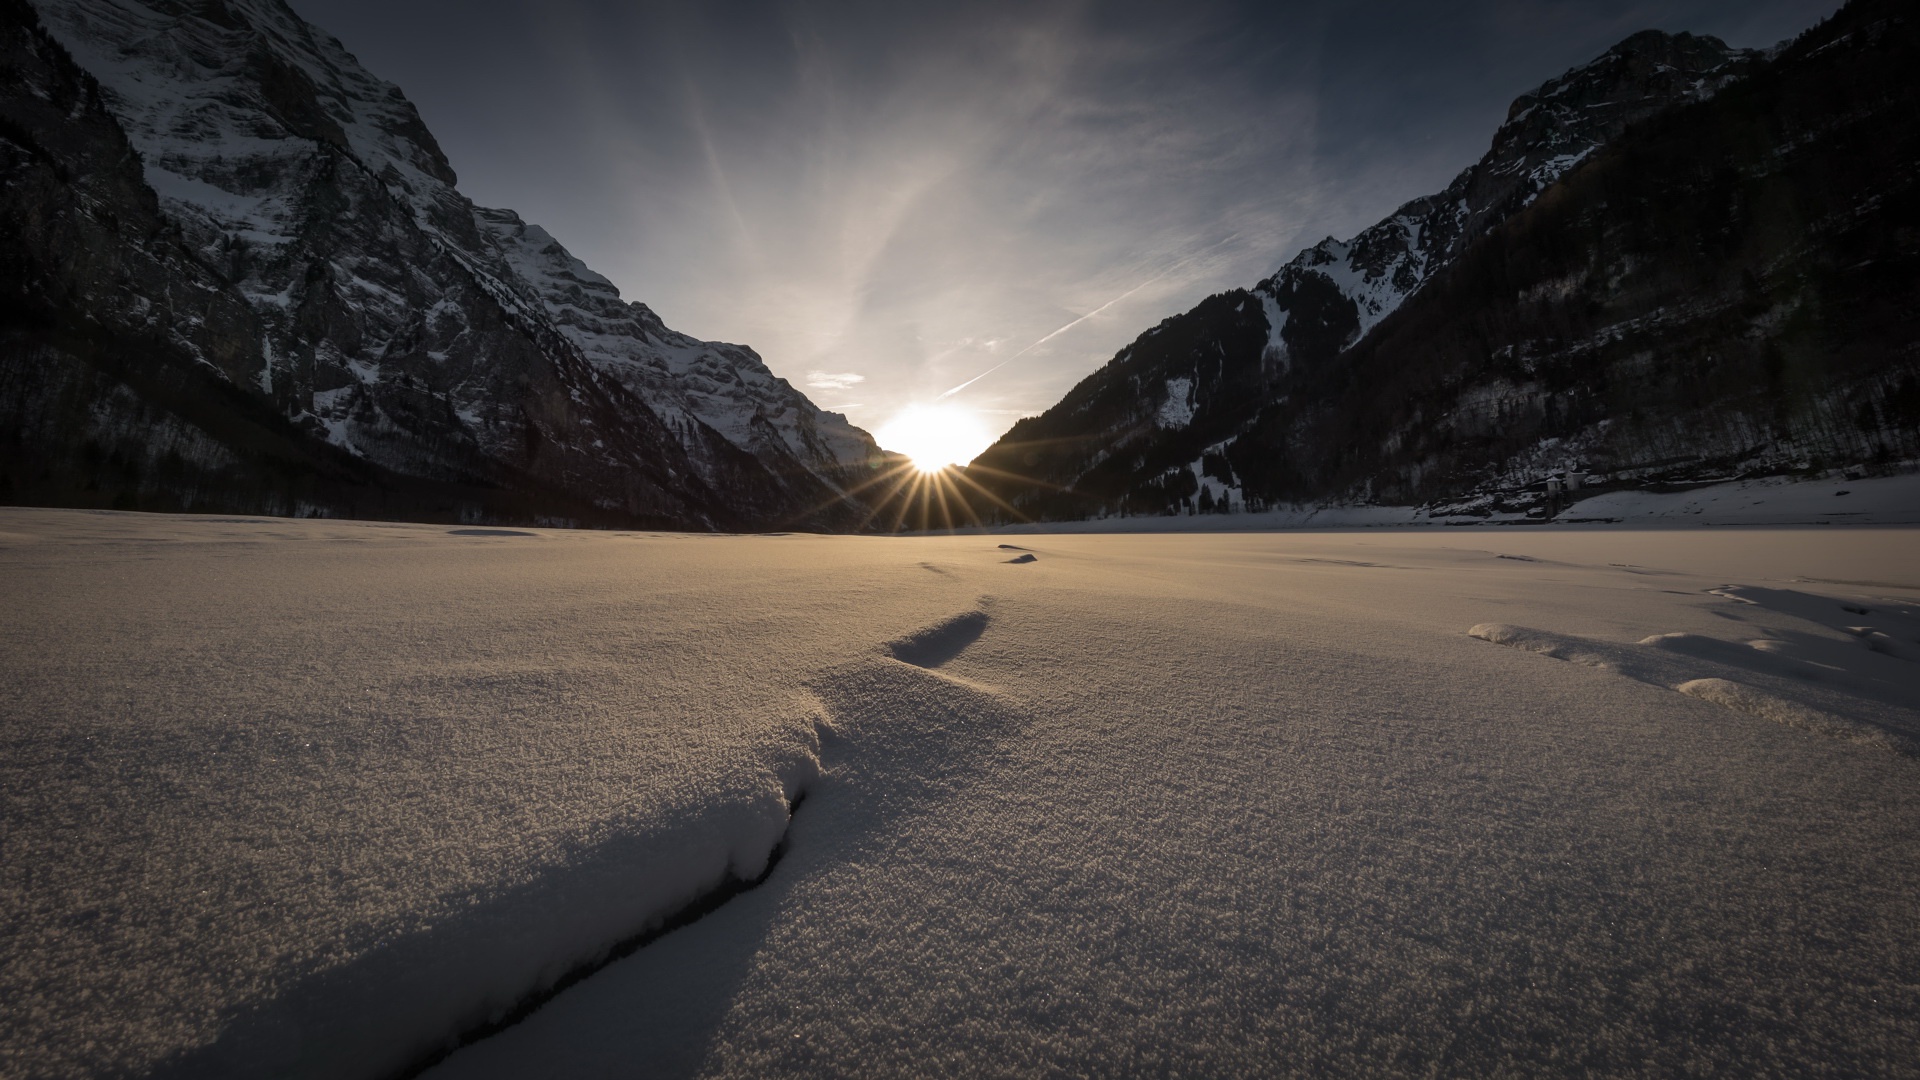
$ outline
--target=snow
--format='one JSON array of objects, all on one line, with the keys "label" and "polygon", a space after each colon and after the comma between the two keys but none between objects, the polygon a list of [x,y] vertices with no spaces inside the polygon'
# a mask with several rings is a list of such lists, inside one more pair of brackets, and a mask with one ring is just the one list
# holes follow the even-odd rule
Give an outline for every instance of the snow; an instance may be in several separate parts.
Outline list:
[{"label": "snow", "polygon": [[1290,313],[1282,308],[1266,288],[1258,288],[1256,292],[1261,301],[1269,329],[1268,342],[1263,352],[1263,360],[1277,365],[1280,373],[1284,373],[1290,365],[1290,356],[1283,334]]},{"label": "snow", "polygon": [[866,437],[837,414],[825,413],[783,379],[777,378],[749,348],[703,341],[669,330],[643,305],[625,303],[612,283],[580,262],[541,227],[524,222],[508,210],[478,209],[474,218],[483,235],[489,236],[515,277],[528,286],[530,298],[593,365],[611,374],[652,403],[658,412],[693,417],[742,450],[755,452],[755,418],[764,419],[778,433],[786,451],[834,484],[833,472],[866,464],[872,448]]},{"label": "snow", "polygon": [[[1804,480],[1776,477],[1700,485],[1676,492],[1615,491],[1574,502],[1545,527],[1636,527],[1859,525],[1920,525],[1920,473],[1853,480],[1835,478]],[[1286,506],[1257,512],[1195,517],[1181,516],[1113,517],[1083,521],[1022,523],[981,531],[1091,533],[1252,531],[1424,527],[1506,527],[1541,524],[1523,512],[1473,514],[1413,506],[1359,504]],[[1473,500],[1455,500],[1445,504],[1456,511]],[[1606,481],[1601,477],[1587,479],[1588,484]]]},{"label": "snow", "polygon": [[1556,155],[1533,167],[1529,177],[1533,190],[1524,200],[1528,205],[1544,190],[1591,155],[1595,147],[1589,146],[1576,153]]},{"label": "snow", "polygon": [[[613,285],[569,254],[549,234],[507,212],[475,208],[464,196],[413,106],[396,87],[368,73],[338,42],[308,25],[280,0],[234,0],[203,13],[147,0],[83,0],[39,5],[48,30],[100,81],[106,101],[144,161],[146,177],[188,242],[210,257],[225,258],[238,240],[248,245],[243,279],[235,283],[277,339],[299,336],[291,316],[310,280],[312,211],[318,191],[355,230],[329,253],[329,278],[360,333],[350,336],[361,381],[376,384],[389,355],[456,341],[475,313],[464,307],[471,283],[528,328],[535,343],[563,346],[539,331],[550,328],[645,401],[655,416],[697,416],[702,423],[682,432],[693,462],[720,475],[715,436],[761,459],[778,476],[795,460],[832,488],[868,466],[873,442],[841,415],[822,412],[745,348],[696,340],[669,330],[645,306],[623,302]],[[339,423],[326,423],[330,437],[358,453]],[[599,392],[568,386],[573,401],[595,399]],[[450,351],[469,359],[474,343]],[[282,339],[283,354],[303,350]],[[282,93],[311,108],[289,107]],[[405,471],[411,461],[382,460]]]},{"label": "snow", "polygon": [[[1848,641],[1832,635],[1808,632],[1826,621],[1815,616],[1780,637],[1769,636],[1742,642],[1693,633],[1671,632],[1647,636],[1634,645],[1622,645],[1500,623],[1477,624],[1468,631],[1474,638],[1598,669],[1709,701],[1738,712],[1800,729],[1909,756],[1920,756],[1920,689],[1913,662],[1885,655],[1863,641]],[[1911,621],[1920,606],[1902,603],[1893,614]],[[1708,590],[1727,599],[1741,599],[1735,590]],[[1845,607],[1840,600],[1821,604],[1838,615]],[[1786,594],[1798,602],[1808,595],[1795,592]]]},{"label": "snow", "polygon": [[[1317,273],[1355,303],[1359,324],[1354,342],[1362,338],[1396,309],[1426,280],[1430,254],[1418,248],[1425,224],[1403,214],[1378,223],[1347,242],[1329,238],[1299,254],[1288,266],[1297,274]],[[1360,252],[1364,246],[1384,244],[1391,235],[1404,253],[1380,269],[1371,270],[1360,263]],[[1276,305],[1269,303],[1270,350],[1278,344],[1284,357],[1285,353],[1278,336],[1285,317],[1275,318]],[[1397,283],[1403,265],[1413,274],[1411,288]]]},{"label": "snow", "polygon": [[1166,379],[1166,396],[1156,415],[1155,421],[1158,426],[1165,428],[1184,428],[1191,422],[1194,412],[1192,397],[1193,380],[1189,377]]},{"label": "snow", "polygon": [[[1909,908],[1920,879],[1920,685],[1913,529],[1420,530],[1156,536],[728,537],[0,509],[0,767],[5,1024],[0,1057],[17,1074],[390,1075],[498,1017],[517,1021],[443,1060],[434,1076],[1043,1073],[1901,1072],[1920,1050],[1920,933]],[[531,996],[727,880],[754,880],[766,879],[520,1016]]]},{"label": "snow", "polygon": [[1635,491],[1611,492],[1580,501],[1561,514],[1564,519],[1602,519],[1631,524],[1653,521],[1694,521],[1701,524],[1736,525],[1815,524],[1825,523],[1920,524],[1920,474],[1851,480],[1838,476],[1812,482],[1772,478],[1703,485],[1690,490],[1662,493]]}]

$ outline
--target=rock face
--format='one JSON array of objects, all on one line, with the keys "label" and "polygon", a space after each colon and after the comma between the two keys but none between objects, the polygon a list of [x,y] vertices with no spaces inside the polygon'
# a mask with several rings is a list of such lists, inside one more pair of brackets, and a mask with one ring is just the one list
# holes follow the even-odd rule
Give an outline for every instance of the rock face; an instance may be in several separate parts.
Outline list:
[{"label": "rock face", "polygon": [[[1912,406],[1916,319],[1895,300],[1910,285],[1915,244],[1905,219],[1915,172],[1913,86],[1887,58],[1911,49],[1915,30],[1891,5],[1857,2],[1774,57],[1731,49],[1712,38],[1644,32],[1516,100],[1486,155],[1441,193],[1414,201],[1349,241],[1322,240],[1253,288],[1220,294],[1148,331],[1041,417],[1023,420],[970,469],[975,479],[1024,515],[1042,518],[1253,510],[1281,502],[1390,501],[1491,509],[1540,502],[1570,476],[1618,484],[1843,465],[1883,466],[1920,455]],[[1856,252],[1879,269],[1840,270]]]},{"label": "rock face", "polygon": [[645,523],[691,527],[848,526],[864,514],[845,493],[877,463],[872,439],[771,374],[752,350],[679,335],[514,213],[472,206],[411,103],[278,0],[63,0],[32,7],[14,0],[0,7],[9,65],[0,75],[10,251],[2,411],[15,440],[0,453],[1,498],[136,506]]}]

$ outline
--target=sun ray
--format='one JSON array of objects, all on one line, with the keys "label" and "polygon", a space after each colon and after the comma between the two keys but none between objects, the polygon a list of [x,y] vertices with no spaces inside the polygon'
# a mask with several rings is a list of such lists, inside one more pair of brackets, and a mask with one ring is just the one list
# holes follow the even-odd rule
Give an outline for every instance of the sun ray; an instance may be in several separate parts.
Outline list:
[{"label": "sun ray", "polygon": [[[995,505],[1005,510],[1017,520],[1024,522],[1030,520],[1028,516],[984,486],[968,474],[970,470],[955,470],[954,479],[970,488]],[[970,515],[978,522],[981,518],[980,514],[974,513]]]}]

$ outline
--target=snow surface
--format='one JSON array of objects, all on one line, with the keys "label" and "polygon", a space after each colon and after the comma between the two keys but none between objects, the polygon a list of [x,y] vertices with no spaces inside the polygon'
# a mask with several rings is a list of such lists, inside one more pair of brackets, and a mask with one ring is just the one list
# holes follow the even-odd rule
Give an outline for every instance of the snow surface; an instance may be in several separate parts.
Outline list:
[{"label": "snow surface", "polygon": [[1377,531],[1151,536],[924,537],[679,536],[0,509],[0,809],[2,1073],[371,1076],[403,1069],[728,877],[767,879],[441,1062],[434,1076],[606,1075],[1904,1073],[1920,1058],[1920,930],[1911,905],[1920,883],[1920,597],[1914,529]]},{"label": "snow surface", "polygon": [[1307,505],[1248,513],[1115,517],[1072,522],[1025,523],[978,531],[1013,533],[1059,532],[1076,533],[1268,531],[1272,530],[1492,526],[1593,527],[1652,528],[1701,526],[1920,525],[1920,474],[1856,479],[1799,480],[1777,477],[1701,485],[1671,492],[1620,490],[1583,499],[1562,510],[1551,526],[1522,512],[1477,515],[1396,505]]}]

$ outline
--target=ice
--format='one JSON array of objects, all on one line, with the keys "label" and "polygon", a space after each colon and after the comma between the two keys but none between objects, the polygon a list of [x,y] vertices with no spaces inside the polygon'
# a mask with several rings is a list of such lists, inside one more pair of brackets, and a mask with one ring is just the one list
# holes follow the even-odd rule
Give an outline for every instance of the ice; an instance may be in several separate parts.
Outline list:
[{"label": "ice", "polygon": [[1912,529],[1390,530],[1049,537],[1026,542],[1048,565],[1010,572],[1000,541],[978,537],[724,537],[0,509],[0,811],[5,1071],[16,1075],[391,1076],[472,1038],[431,1075],[1714,1073],[1899,1074],[1920,1048],[1920,930],[1910,912],[1920,881],[1920,760],[1886,749],[1915,730],[1913,662],[1871,641],[1913,642]]}]

